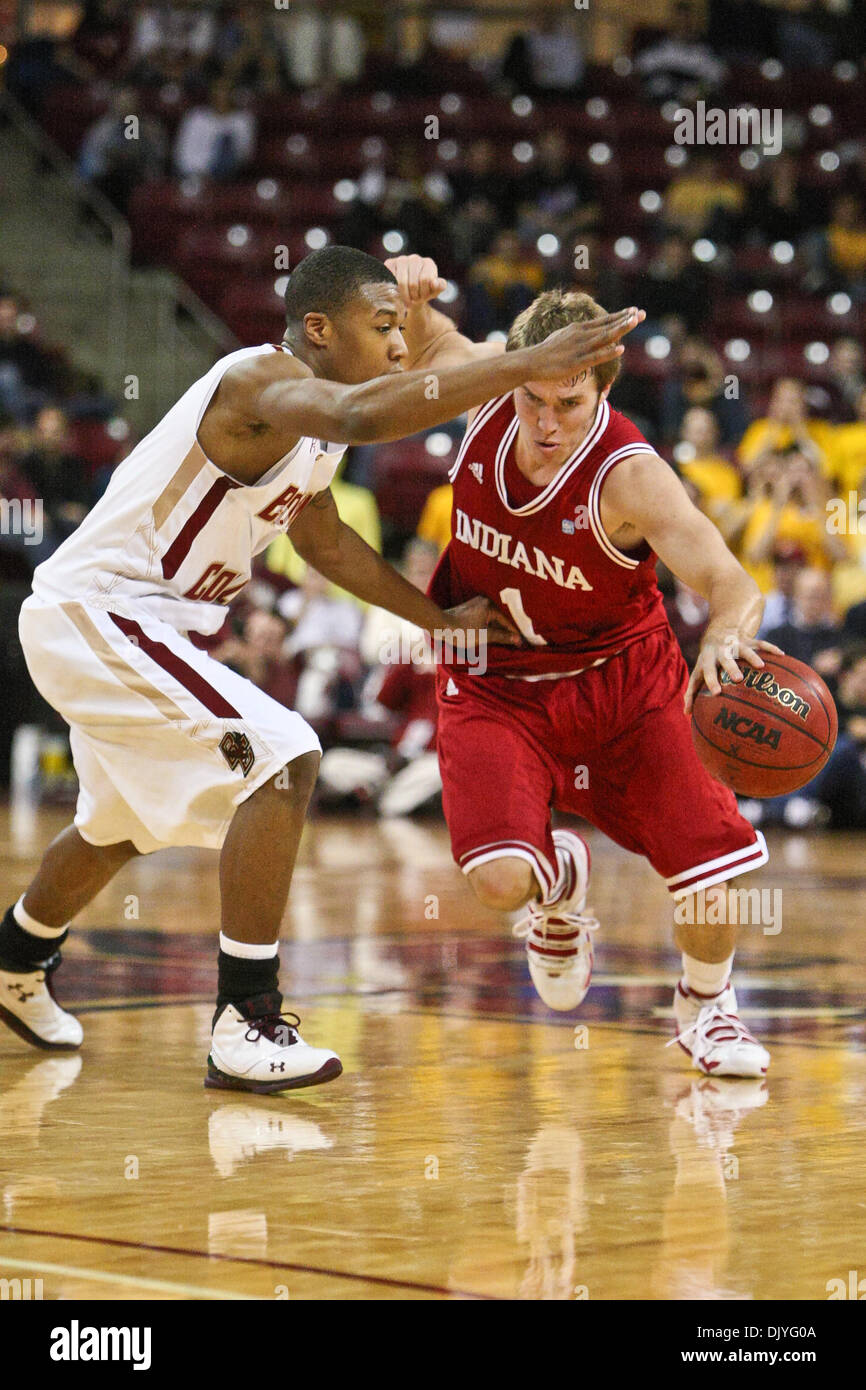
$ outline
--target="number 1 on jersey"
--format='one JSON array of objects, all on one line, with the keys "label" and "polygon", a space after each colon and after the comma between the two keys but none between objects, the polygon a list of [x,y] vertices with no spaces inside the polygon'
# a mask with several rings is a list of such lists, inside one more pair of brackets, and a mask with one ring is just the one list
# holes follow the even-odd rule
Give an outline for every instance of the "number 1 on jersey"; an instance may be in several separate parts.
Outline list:
[{"label": "number 1 on jersey", "polygon": [[527,641],[536,646],[548,645],[545,639],[535,631],[532,621],[525,611],[522,596],[519,589],[513,587],[502,589],[499,594],[499,598],[512,617],[521,634]]}]

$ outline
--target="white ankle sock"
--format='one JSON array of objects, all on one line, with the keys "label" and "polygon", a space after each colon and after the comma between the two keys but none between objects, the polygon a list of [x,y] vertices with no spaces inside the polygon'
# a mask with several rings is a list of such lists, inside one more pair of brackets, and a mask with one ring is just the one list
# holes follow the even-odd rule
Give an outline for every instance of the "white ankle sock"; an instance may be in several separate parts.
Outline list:
[{"label": "white ankle sock", "polygon": [[220,931],[219,941],[221,950],[228,955],[246,959],[263,960],[275,957],[278,953],[279,942],[260,944],[253,944],[235,941]]},{"label": "white ankle sock", "polygon": [[26,911],[23,905],[24,895],[14,904],[12,911],[14,919],[22,929],[34,936],[48,940],[60,937],[67,929],[67,925],[57,928],[48,926],[39,922]]},{"label": "white ankle sock", "polygon": [[570,858],[564,850],[557,846],[555,850],[558,875],[556,882],[548,894],[540,897],[541,906],[546,907],[555,905],[564,895],[571,881],[572,865],[568,862]]},{"label": "white ankle sock", "polygon": [[699,995],[711,997],[721,993],[728,981],[734,958],[733,952],[724,962],[710,963],[699,960],[683,953],[682,957],[683,973],[683,982],[688,989]]}]

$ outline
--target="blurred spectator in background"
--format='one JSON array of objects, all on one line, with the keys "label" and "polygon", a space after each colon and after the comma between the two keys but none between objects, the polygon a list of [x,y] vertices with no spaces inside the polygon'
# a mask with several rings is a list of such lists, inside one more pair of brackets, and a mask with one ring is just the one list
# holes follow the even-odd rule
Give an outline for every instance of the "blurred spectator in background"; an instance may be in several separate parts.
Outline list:
[{"label": "blurred spectator in background", "polygon": [[640,327],[643,339],[663,330],[663,322],[671,315],[675,315],[683,321],[689,334],[701,327],[707,315],[707,274],[692,253],[690,239],[679,232],[672,232],[665,235],[640,281],[640,307],[646,310],[647,320]]},{"label": "blurred spectator in background", "polygon": [[133,88],[119,88],[112,97],[108,112],[93,123],[85,134],[79,153],[78,168],[83,178],[95,185],[125,217],[133,190],[142,181],[159,176],[165,166],[168,144],[167,134],[161,122],[154,117],[140,113],[137,95]]},{"label": "blurred spectator in background", "polygon": [[297,685],[297,674],[285,652],[287,622],[278,614],[254,607],[245,619],[241,636],[231,636],[209,654],[251,681],[272,698],[287,707],[291,707]]},{"label": "blurred spectator in background", "polygon": [[843,493],[854,490],[862,489],[866,476],[866,385],[858,393],[855,403],[855,418],[851,423],[838,426],[833,434],[832,447],[835,473]]},{"label": "blurred spectator in background", "polygon": [[79,58],[93,68],[96,75],[103,76],[118,69],[126,57],[131,42],[132,28],[131,17],[123,0],[85,0],[80,21],[73,38],[72,47]]},{"label": "blurred spectator in background", "polygon": [[499,169],[496,147],[488,136],[471,141],[467,149],[464,163],[447,175],[453,194],[454,203],[456,210],[470,198],[481,199],[494,210],[497,219],[502,219],[511,212],[517,197],[517,187],[511,177]]},{"label": "blurred spectator in background", "polygon": [[678,0],[674,6],[670,31],[643,51],[633,65],[641,80],[645,94],[653,100],[661,102],[672,99],[685,104],[693,103],[700,97],[711,95],[720,85],[725,75],[725,66],[702,36],[701,26],[694,3],[689,0]]},{"label": "blurred spectator in background", "polygon": [[[377,667],[384,661],[393,661],[395,651],[409,649],[424,637],[421,629],[385,609],[375,607],[369,609],[364,620],[360,641],[360,651],[363,661],[370,667]],[[427,589],[438,561],[438,551],[430,541],[416,537],[406,543],[399,568],[407,580],[424,593]]]},{"label": "blurred spectator in background", "polygon": [[221,25],[213,51],[213,61],[220,75],[237,87],[256,95],[269,96],[286,89],[290,83],[285,51],[279,42],[279,15],[287,12],[259,4],[245,5],[228,15]]},{"label": "blurred spectator in background", "polygon": [[[816,664],[819,653],[838,648],[841,634],[840,620],[834,610],[830,575],[825,569],[803,568],[797,573],[794,583],[791,612],[787,621],[766,631],[766,638],[794,658],[820,669]],[[834,674],[839,665],[836,661],[834,670],[825,664],[824,673]]]},{"label": "blurred spectator in background", "polygon": [[839,737],[825,769],[802,792],[829,808],[831,829],[866,829],[866,644],[860,643],[850,646],[842,652],[836,684],[835,696],[839,718]]},{"label": "blurred spectator in background", "polygon": [[300,587],[283,594],[278,602],[278,612],[291,628],[283,651],[288,658],[295,658],[299,672],[293,707],[314,726],[321,737],[328,737],[339,710],[350,707],[354,700],[353,687],[361,672],[358,645],[363,618],[360,606],[348,597],[338,597],[325,578],[307,565]]},{"label": "blurred spectator in background", "polygon": [[597,226],[600,211],[591,182],[572,156],[565,136],[558,129],[543,131],[539,138],[535,163],[517,180],[513,195],[517,203],[518,230],[525,239],[534,238],[544,232],[552,232],[562,240],[570,242],[584,228]]},{"label": "blurred spectator in background", "polygon": [[719,431],[716,419],[711,411],[703,407],[691,407],[685,414],[682,421],[679,440],[674,449],[674,457],[681,476],[686,478],[697,488],[701,509],[715,519],[724,513],[730,503],[738,501],[743,493],[742,478],[737,468],[719,450]]},{"label": "blurred spectator in background", "polygon": [[502,61],[501,78],[510,92],[539,97],[574,96],[579,93],[584,79],[586,63],[573,15],[549,13],[537,19],[532,29],[515,35],[509,44]]},{"label": "blurred spectator in background", "polygon": [[866,301],[866,219],[860,197],[854,192],[843,192],[833,201],[827,226],[807,238],[805,249],[811,267],[803,281],[809,290],[844,290],[859,302]]},{"label": "blurred spectator in background", "polygon": [[805,388],[802,382],[793,378],[781,378],[775,383],[770,396],[766,416],[753,420],[746,429],[739,443],[738,458],[744,469],[748,471],[766,455],[796,449],[801,454],[815,461],[825,475],[829,475],[832,467],[833,429],[825,420],[808,418]]},{"label": "blurred spectator in background", "polygon": [[467,274],[466,295],[468,334],[472,339],[484,339],[494,330],[505,331],[521,311],[528,306],[544,286],[545,276],[543,267],[537,254],[524,248],[516,231],[506,229],[498,233],[489,254],[482,257],[471,266]]},{"label": "blurred spectator in background", "polygon": [[803,548],[810,567],[830,569],[834,563],[847,557],[848,549],[845,537],[833,534],[827,528],[827,504],[831,489],[814,457],[794,450],[782,453],[766,453],[752,468],[747,478],[746,519],[739,541],[739,559],[766,594],[774,587],[772,557],[781,541],[789,541]]},{"label": "blurred spectator in background", "polygon": [[156,5],[147,5],[135,12],[132,35],[129,51],[130,60],[151,59],[158,61],[164,57],[179,57],[185,60],[203,60],[211,51],[217,34],[217,15],[213,9],[203,7],[181,6],[169,2]]},{"label": "blurred spectator in background", "polygon": [[212,84],[208,103],[193,108],[185,114],[178,129],[173,154],[174,167],[179,176],[204,175],[220,180],[235,177],[251,158],[255,148],[256,122],[251,110],[240,109],[229,81],[220,79]]},{"label": "blurred spectator in background", "polygon": [[838,45],[841,38],[840,13],[844,6],[833,0],[832,9],[821,0],[801,0],[797,7],[787,6],[780,8],[776,28],[776,55],[787,68],[831,67],[836,57],[841,55]]},{"label": "blurred spectator in background", "polygon": [[[824,386],[816,388],[825,404],[822,414],[835,423],[851,423],[857,420],[858,403],[866,383],[863,347],[855,338],[846,337],[838,339],[833,343],[827,365],[829,380]],[[834,454],[837,448],[838,435],[834,435]]]},{"label": "blurred spectator in background", "polygon": [[680,232],[691,241],[703,236],[725,245],[732,240],[745,199],[745,190],[742,184],[724,173],[719,157],[713,153],[701,151],[694,153],[684,171],[672,177],[664,196],[664,219],[667,227]]},{"label": "blurred spectator in background", "polygon": [[64,410],[50,404],[39,409],[27,447],[15,458],[16,467],[31,485],[36,496],[42,500],[47,531],[53,532],[55,545],[68,536],[84,518],[91,504],[88,464],[71,447],[68,421]]},{"label": "blurred spectator in background", "polygon": [[23,314],[17,298],[9,294],[0,293],[0,409],[20,420],[29,418],[38,405],[46,400],[48,392],[61,390],[63,370],[33,339],[31,331],[35,324],[32,316]]},{"label": "blurred spectator in background", "polygon": [[417,538],[435,546],[438,552],[442,551],[451,539],[453,499],[453,488],[449,482],[435,488],[428,494],[417,527]]},{"label": "blurred spectator in background", "polygon": [[754,180],[750,182],[742,210],[739,229],[745,237],[771,245],[778,241],[799,242],[802,237],[821,221],[825,211],[824,197],[801,182],[797,157],[783,150],[777,156],[765,159],[760,165]]},{"label": "blurred spectator in background", "polygon": [[366,54],[366,41],[363,28],[356,18],[339,8],[332,0],[309,0],[303,7],[293,4],[275,11],[273,28],[290,81],[298,88],[320,87],[328,91],[339,85],[356,82],[363,72]]},{"label": "blurred spectator in background", "polygon": [[720,356],[704,339],[692,337],[686,340],[664,384],[662,395],[662,427],[665,440],[674,441],[679,434],[685,413],[691,406],[700,406],[709,410],[716,420],[721,444],[727,446],[739,440],[747,426],[748,418],[746,403],[740,390],[735,395],[726,389],[725,369]]},{"label": "blurred spectator in background", "polygon": [[807,559],[804,549],[793,541],[777,541],[772,553],[773,575],[773,587],[765,597],[765,603],[759,636],[765,638],[769,631],[791,622],[794,609],[794,588],[798,574],[806,567]]}]

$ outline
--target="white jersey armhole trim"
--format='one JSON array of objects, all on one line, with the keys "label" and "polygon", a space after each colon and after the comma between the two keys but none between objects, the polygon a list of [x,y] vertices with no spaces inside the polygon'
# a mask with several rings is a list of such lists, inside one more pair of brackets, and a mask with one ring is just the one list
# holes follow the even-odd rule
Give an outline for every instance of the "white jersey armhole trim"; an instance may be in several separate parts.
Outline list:
[{"label": "white jersey armhole trim", "polygon": [[448,474],[449,481],[453,483],[459,470],[469,444],[475,437],[479,431],[511,393],[509,392],[480,406],[472,423],[467,429],[459,449],[457,457]]},{"label": "white jersey armhole trim", "polygon": [[618,549],[611,541],[601,524],[599,504],[602,483],[612,467],[625,458],[642,454],[649,454],[659,457],[649,446],[635,442],[619,448],[609,455],[600,467],[590,487],[588,505],[590,525],[596,540],[603,552],[615,563],[625,568],[636,569],[641,561]]},{"label": "white jersey armhole trim", "polygon": [[[225,375],[235,363],[226,363],[222,371],[205,397],[196,417],[193,440],[200,450],[207,463],[219,473],[238,486],[254,488],[268,485],[284,466],[292,460],[303,445],[304,437],[299,438],[297,444],[253,484],[244,483],[234,477],[218,465],[207,455],[198,439],[198,431],[204,415]],[[275,344],[263,344],[260,348],[276,348]],[[283,350],[292,355],[290,349],[283,347],[277,350]]]}]

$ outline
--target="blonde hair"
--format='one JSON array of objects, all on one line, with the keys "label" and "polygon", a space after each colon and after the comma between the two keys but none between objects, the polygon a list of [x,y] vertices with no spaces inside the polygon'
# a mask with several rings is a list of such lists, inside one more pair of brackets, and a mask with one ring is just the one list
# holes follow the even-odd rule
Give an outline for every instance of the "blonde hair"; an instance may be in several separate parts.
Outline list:
[{"label": "blonde hair", "polygon": [[[575,322],[586,322],[605,315],[607,311],[583,291],[565,291],[558,287],[542,292],[515,320],[507,337],[506,351],[537,345],[557,330]],[[615,359],[598,365],[591,369],[599,391],[613,384],[619,374],[620,360]]]}]

